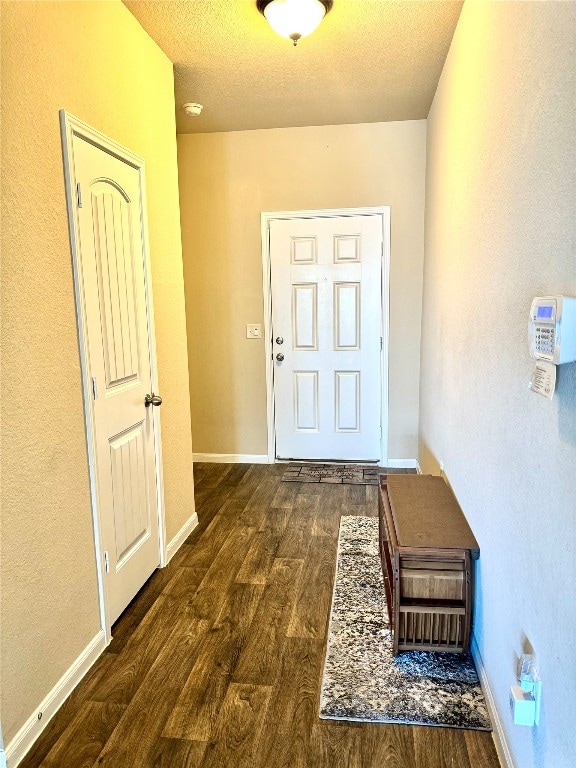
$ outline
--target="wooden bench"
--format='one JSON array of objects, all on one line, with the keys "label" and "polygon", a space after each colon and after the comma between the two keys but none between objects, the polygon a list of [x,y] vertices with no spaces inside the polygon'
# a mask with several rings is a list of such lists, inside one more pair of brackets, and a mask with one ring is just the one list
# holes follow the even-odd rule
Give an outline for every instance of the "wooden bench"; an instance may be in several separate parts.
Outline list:
[{"label": "wooden bench", "polygon": [[423,650],[465,653],[469,650],[472,616],[473,592],[473,576],[471,560],[479,558],[479,547],[454,495],[442,478],[429,475],[400,475],[389,475],[381,481],[379,491],[379,545],[390,624],[393,631],[393,654],[406,650]]}]

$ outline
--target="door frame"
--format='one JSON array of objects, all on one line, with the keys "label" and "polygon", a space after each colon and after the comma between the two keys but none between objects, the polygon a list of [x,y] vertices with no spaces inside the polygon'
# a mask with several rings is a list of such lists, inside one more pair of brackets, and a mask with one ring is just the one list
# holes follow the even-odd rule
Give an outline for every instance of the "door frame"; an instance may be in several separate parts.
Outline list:
[{"label": "door frame", "polygon": [[[94,414],[91,405],[93,399],[90,380],[89,349],[87,341],[87,330],[88,326],[83,287],[83,278],[77,210],[77,190],[73,159],[73,138],[77,136],[105,152],[127,163],[138,171],[140,179],[141,230],[144,253],[144,275],[149,344],[148,353],[151,372],[151,391],[158,391],[155,332],[151,284],[151,267],[147,215],[144,159],[64,110],[59,110],[68,221],[73,273],[83,397],[95,554],[101,628],[104,632],[107,645],[112,638],[105,573],[104,550],[102,539],[102,522],[97,487]],[[159,408],[152,409],[158,523],[160,567],[164,567],[167,562],[162,463],[162,453]]]},{"label": "door frame", "polygon": [[389,342],[390,223],[390,206],[267,212],[261,212],[261,240],[264,317],[264,339],[266,375],[267,423],[267,451],[268,463],[276,463],[276,441],[274,411],[274,382],[272,322],[271,261],[270,236],[270,221],[277,220],[328,218],[338,218],[348,216],[380,216],[382,224],[381,285],[380,329],[382,340],[380,360],[381,376],[381,415],[380,466],[386,466],[388,459],[388,431],[389,427],[388,398],[389,385],[388,376]]}]

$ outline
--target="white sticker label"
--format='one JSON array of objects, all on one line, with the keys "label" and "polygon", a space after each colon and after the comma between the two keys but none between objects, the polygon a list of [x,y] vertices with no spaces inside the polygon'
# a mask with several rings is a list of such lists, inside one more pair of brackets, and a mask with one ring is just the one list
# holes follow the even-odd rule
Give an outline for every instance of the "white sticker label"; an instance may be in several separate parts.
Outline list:
[{"label": "white sticker label", "polygon": [[535,392],[551,400],[555,391],[556,377],[556,365],[547,362],[539,361],[536,365],[530,383],[530,389]]}]

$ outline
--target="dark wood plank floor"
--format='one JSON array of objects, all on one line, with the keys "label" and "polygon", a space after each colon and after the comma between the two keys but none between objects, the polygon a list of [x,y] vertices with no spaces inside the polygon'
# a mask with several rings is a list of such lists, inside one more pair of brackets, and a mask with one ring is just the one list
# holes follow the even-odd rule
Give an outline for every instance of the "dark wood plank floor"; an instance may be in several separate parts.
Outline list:
[{"label": "dark wood plank floor", "polygon": [[377,768],[499,768],[491,733],[450,729],[322,721],[318,718],[319,692],[333,581],[339,519],[342,514],[377,515],[377,487],[366,486],[281,483],[284,466],[201,464],[195,466],[197,512],[201,523],[166,568],[154,574],[113,628],[113,641],[51,723],[20,766],[24,768],[88,768],[95,765],[119,768]]}]

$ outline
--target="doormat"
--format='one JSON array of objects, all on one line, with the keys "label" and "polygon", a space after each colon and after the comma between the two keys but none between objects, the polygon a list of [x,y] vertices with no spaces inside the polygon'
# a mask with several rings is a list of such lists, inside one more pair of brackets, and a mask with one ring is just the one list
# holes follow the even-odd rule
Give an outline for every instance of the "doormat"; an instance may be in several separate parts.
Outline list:
[{"label": "doormat", "polygon": [[289,464],[282,477],[282,481],[291,482],[345,484],[378,485],[380,469],[376,466],[348,465],[308,464]]},{"label": "doormat", "polygon": [[486,704],[471,656],[462,657],[457,654],[419,651],[402,652],[395,658],[392,653],[392,638],[386,611],[386,601],[378,551],[378,518],[344,516],[341,520],[338,556],[327,650],[321,691],[320,718],[436,726],[480,730],[492,730]]}]

